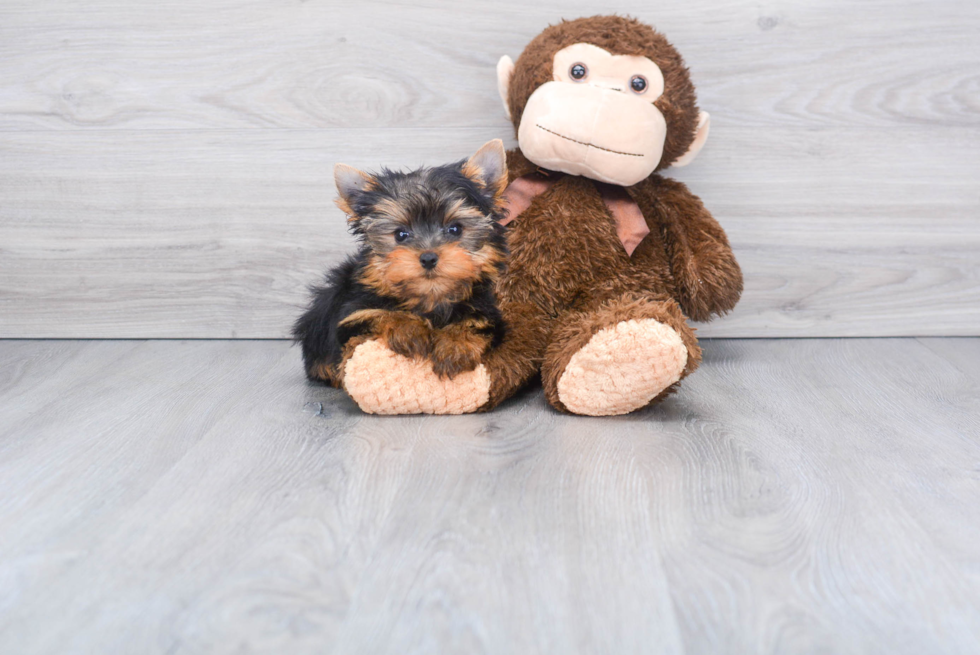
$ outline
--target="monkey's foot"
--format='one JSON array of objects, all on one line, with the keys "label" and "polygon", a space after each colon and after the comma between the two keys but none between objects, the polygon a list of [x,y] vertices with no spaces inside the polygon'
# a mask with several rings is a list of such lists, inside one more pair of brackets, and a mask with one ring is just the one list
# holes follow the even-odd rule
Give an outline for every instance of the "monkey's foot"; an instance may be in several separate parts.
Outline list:
[{"label": "monkey's foot", "polygon": [[646,405],[680,379],[688,362],[688,350],[679,334],[669,326],[651,318],[623,321],[594,333],[586,344],[572,355],[557,382],[557,396],[564,407],[573,413],[595,416],[619,415],[628,413]]},{"label": "monkey's foot", "polygon": [[356,347],[344,367],[344,388],[364,412],[375,414],[459,414],[473,412],[489,401],[490,377],[482,363],[474,369],[454,376],[452,380],[438,377],[433,371],[431,362],[424,360],[414,360],[394,353],[378,340],[369,340]]}]

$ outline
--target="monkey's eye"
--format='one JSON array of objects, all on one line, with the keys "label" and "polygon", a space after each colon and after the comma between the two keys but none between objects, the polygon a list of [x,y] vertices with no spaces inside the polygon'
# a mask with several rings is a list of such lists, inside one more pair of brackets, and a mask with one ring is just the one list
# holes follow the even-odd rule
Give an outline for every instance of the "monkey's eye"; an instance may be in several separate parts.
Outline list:
[{"label": "monkey's eye", "polygon": [[643,76],[637,75],[632,77],[630,81],[630,85],[633,91],[641,95],[647,88],[648,84],[646,79]]},{"label": "monkey's eye", "polygon": [[399,229],[395,231],[394,236],[397,243],[402,243],[406,241],[412,234],[408,231],[403,229]]},{"label": "monkey's eye", "polygon": [[462,226],[458,223],[453,223],[446,228],[446,232],[451,236],[456,237],[462,234]]},{"label": "monkey's eye", "polygon": [[580,81],[584,79],[587,75],[587,69],[585,65],[581,63],[575,63],[570,67],[569,72],[570,77],[575,80]]}]

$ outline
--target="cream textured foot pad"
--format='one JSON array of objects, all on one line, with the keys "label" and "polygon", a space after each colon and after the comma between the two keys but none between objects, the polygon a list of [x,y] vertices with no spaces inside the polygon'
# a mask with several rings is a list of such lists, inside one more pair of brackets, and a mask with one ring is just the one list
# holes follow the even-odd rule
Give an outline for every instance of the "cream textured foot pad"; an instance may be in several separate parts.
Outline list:
[{"label": "cream textured foot pad", "polygon": [[687,361],[687,350],[677,332],[668,326],[653,319],[625,321],[601,330],[592,336],[588,343],[572,356],[557,384],[559,399],[569,411],[583,415],[600,416],[625,414],[644,406],[665,389],[679,380]]},{"label": "cream textured foot pad", "polygon": [[451,380],[439,378],[433,371],[429,362],[415,361],[394,353],[378,340],[370,340],[356,347],[345,367],[344,387],[364,412],[375,414],[461,414],[475,411],[489,400],[490,379],[485,367],[481,364],[475,370],[458,375]]}]

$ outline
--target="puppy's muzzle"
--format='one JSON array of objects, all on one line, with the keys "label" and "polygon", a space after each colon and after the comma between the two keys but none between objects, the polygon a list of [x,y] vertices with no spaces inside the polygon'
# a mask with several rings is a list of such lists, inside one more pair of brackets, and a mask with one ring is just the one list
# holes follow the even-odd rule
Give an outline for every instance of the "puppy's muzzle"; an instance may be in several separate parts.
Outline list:
[{"label": "puppy's muzzle", "polygon": [[419,258],[420,263],[424,269],[431,271],[437,265],[439,257],[435,252],[428,251],[421,254]]}]

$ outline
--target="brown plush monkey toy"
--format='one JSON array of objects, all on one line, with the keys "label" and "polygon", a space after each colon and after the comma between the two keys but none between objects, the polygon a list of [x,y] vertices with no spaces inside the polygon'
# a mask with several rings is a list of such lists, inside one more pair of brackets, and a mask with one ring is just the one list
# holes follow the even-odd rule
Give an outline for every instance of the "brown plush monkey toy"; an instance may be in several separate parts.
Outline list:
[{"label": "brown plush monkey toy", "polygon": [[519,148],[508,153],[509,180],[507,229],[511,258],[498,292],[509,334],[476,370],[448,381],[435,376],[425,364],[401,358],[374,341],[359,345],[347,361],[345,386],[364,411],[379,413],[458,413],[493,408],[540,371],[547,399],[557,409],[588,415],[625,414],[661,399],[698,366],[702,354],[687,319],[703,321],[734,308],[742,289],[741,273],[722,228],[685,185],[657,174],[660,170],[689,163],[704,144],[709,128],[708,114],[699,111],[689,74],[678,52],[659,32],[636,20],[615,16],[598,16],[553,24],[532,40],[515,63],[505,56],[498,65],[498,88],[517,133]]}]

